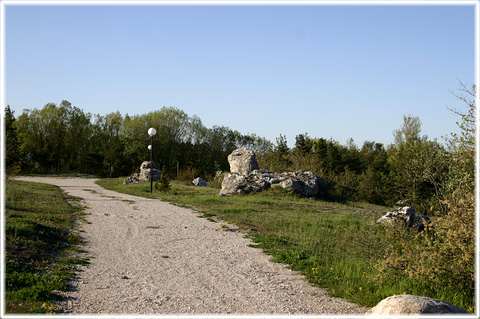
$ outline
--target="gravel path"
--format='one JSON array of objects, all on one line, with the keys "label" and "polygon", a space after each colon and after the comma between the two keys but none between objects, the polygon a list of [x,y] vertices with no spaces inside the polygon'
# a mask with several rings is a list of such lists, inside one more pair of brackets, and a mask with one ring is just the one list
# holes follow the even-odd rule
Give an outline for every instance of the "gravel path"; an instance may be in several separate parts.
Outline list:
[{"label": "gravel path", "polygon": [[271,262],[270,257],[260,250],[247,246],[253,242],[244,238],[242,233],[231,231],[235,226],[222,227],[221,223],[210,222],[191,210],[174,206],[165,202],[128,195],[106,190],[96,184],[94,179],[22,177],[18,180],[41,182],[57,185],[71,195],[83,198],[88,222],[80,225],[87,243],[86,247],[92,257],[90,265],[83,267],[71,291],[66,294],[67,298],[61,305],[66,313],[77,314],[363,314],[368,310],[339,298],[330,298],[324,289],[313,287],[298,273],[290,270],[284,265]]}]

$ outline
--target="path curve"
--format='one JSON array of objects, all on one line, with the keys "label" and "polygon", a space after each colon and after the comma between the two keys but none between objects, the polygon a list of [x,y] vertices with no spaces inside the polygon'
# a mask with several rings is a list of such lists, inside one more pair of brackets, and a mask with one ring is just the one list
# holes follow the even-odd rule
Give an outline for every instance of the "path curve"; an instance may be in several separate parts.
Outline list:
[{"label": "path curve", "polygon": [[94,183],[96,179],[68,178],[19,177],[18,180],[47,183],[57,185],[71,195],[82,198],[86,209],[88,223],[80,224],[87,244],[86,248],[92,257],[90,265],[83,267],[65,301],[60,305],[66,313],[77,314],[363,314],[368,310],[339,298],[329,297],[326,290],[311,286],[302,275],[289,269],[285,265],[271,262],[270,257],[260,250],[248,246],[251,242],[240,233],[229,231],[219,223],[210,222],[189,209],[181,208],[162,201],[133,196],[107,190]]}]

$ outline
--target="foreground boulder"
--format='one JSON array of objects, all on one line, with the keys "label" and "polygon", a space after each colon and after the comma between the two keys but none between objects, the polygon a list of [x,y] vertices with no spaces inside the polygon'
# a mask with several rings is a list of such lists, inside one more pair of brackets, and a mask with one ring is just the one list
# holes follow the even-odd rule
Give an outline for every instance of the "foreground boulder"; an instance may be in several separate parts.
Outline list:
[{"label": "foreground boulder", "polygon": [[399,295],[397,296],[392,296],[384,299],[369,311],[366,313],[369,315],[398,314],[425,314],[448,313],[469,313],[462,308],[441,300],[412,295]]},{"label": "foreground boulder", "polygon": [[418,230],[422,230],[426,227],[424,226],[430,222],[430,218],[422,214],[418,213],[411,207],[407,206],[395,209],[394,211],[388,212],[375,222],[378,224],[389,225],[405,225],[414,228]]},{"label": "foreground boulder", "polygon": [[160,180],[161,174],[160,170],[158,169],[158,165],[152,161],[145,161],[141,164],[140,168],[140,172],[139,173],[135,173],[124,181],[123,184],[129,184],[143,182],[149,182],[151,178],[154,181]]}]

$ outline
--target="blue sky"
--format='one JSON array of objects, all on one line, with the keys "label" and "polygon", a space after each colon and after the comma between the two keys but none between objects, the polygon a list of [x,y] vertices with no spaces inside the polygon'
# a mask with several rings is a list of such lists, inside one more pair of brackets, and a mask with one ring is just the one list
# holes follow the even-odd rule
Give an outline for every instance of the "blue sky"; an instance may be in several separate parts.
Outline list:
[{"label": "blue sky", "polygon": [[458,79],[470,86],[474,81],[475,18],[473,6],[364,5],[350,6],[315,5],[308,6],[35,6],[8,4],[6,8],[5,71],[5,100],[19,116],[24,108],[41,108],[49,102],[58,103],[65,99],[87,112],[103,114],[119,110],[123,114],[143,114],[167,106],[175,106],[190,115],[198,115],[206,126],[223,125],[244,133],[255,133],[272,141],[281,134],[286,136],[291,146],[297,134],[306,133],[312,137],[332,138],[343,144],[351,137],[360,146],[367,140],[389,144],[393,142],[393,131],[401,126],[403,115],[419,116],[422,122],[422,133],[433,139],[458,131],[455,123],[458,119],[446,107],[464,107],[450,92],[459,88]]}]

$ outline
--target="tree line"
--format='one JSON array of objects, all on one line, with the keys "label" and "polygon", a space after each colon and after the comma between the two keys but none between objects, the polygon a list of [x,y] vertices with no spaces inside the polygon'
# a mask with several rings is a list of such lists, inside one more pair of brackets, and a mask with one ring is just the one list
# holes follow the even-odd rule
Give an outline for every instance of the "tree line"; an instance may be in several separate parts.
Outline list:
[{"label": "tree line", "polygon": [[447,147],[437,141],[428,140],[427,136],[421,136],[421,120],[417,117],[410,115],[403,117],[403,122],[400,128],[394,132],[395,143],[387,146],[373,141],[365,141],[359,149],[351,138],[345,146],[332,139],[318,138],[310,138],[307,133],[297,135],[295,139],[295,146],[289,150],[284,135],[277,138],[275,147],[266,153],[259,156],[260,166],[274,171],[303,170],[310,170],[327,180],[329,184],[327,196],[332,199],[352,201],[364,201],[375,204],[393,206],[398,200],[408,200],[418,206],[428,210],[439,209],[438,205],[431,209],[433,198],[441,195],[441,190],[446,181],[450,164],[453,159]]},{"label": "tree line", "polygon": [[[410,200],[419,211],[426,214],[447,209],[442,203],[453,190],[449,186],[461,160],[468,158],[474,143],[474,104],[466,98],[475,91],[462,86],[460,92],[468,94],[456,96],[467,105],[468,112],[453,111],[461,117],[462,136],[453,135],[442,143],[421,135],[421,119],[411,115],[404,116],[400,127],[393,132],[394,143],[388,146],[372,141],[367,141],[359,148],[351,138],[344,146],[333,139],[313,138],[306,133],[296,135],[294,148],[288,148],[286,136],[280,135],[275,144],[254,134],[244,134],[223,126],[205,127],[199,117],[189,115],[176,107],[166,107],[141,115],[122,115],[118,111],[103,115],[87,113],[65,100],[58,105],[50,103],[40,109],[26,110],[16,119],[9,106],[5,109],[6,137],[6,165],[9,170],[27,172],[39,171],[48,172],[60,172],[71,171],[109,177],[126,176],[138,170],[141,163],[149,158],[147,146],[151,142],[147,132],[149,127],[157,128],[157,133],[153,140],[153,160],[166,170],[172,178],[188,179],[202,176],[208,180],[219,170],[229,171],[227,157],[236,148],[245,147],[255,151],[261,168],[279,172],[286,171],[309,170],[324,178],[328,183],[327,198],[344,201],[361,201],[390,206],[399,200]],[[468,170],[473,170],[473,160],[469,160]]]},{"label": "tree line", "polygon": [[175,177],[178,167],[180,171],[187,171],[206,176],[214,175],[216,170],[229,170],[227,157],[235,148],[246,147],[261,153],[271,148],[272,143],[254,134],[243,134],[224,126],[205,127],[198,116],[190,116],[175,107],[166,107],[141,115],[122,115],[118,111],[103,115],[87,113],[65,100],[58,105],[51,103],[47,104],[41,109],[26,110],[16,119],[9,106],[5,109],[6,137],[7,135],[6,165],[8,170],[26,172],[77,172],[101,176],[114,177],[129,175],[138,170],[141,163],[149,159],[149,152],[147,148],[151,141],[147,132],[150,127],[156,128],[157,132],[153,139],[153,160]]}]

